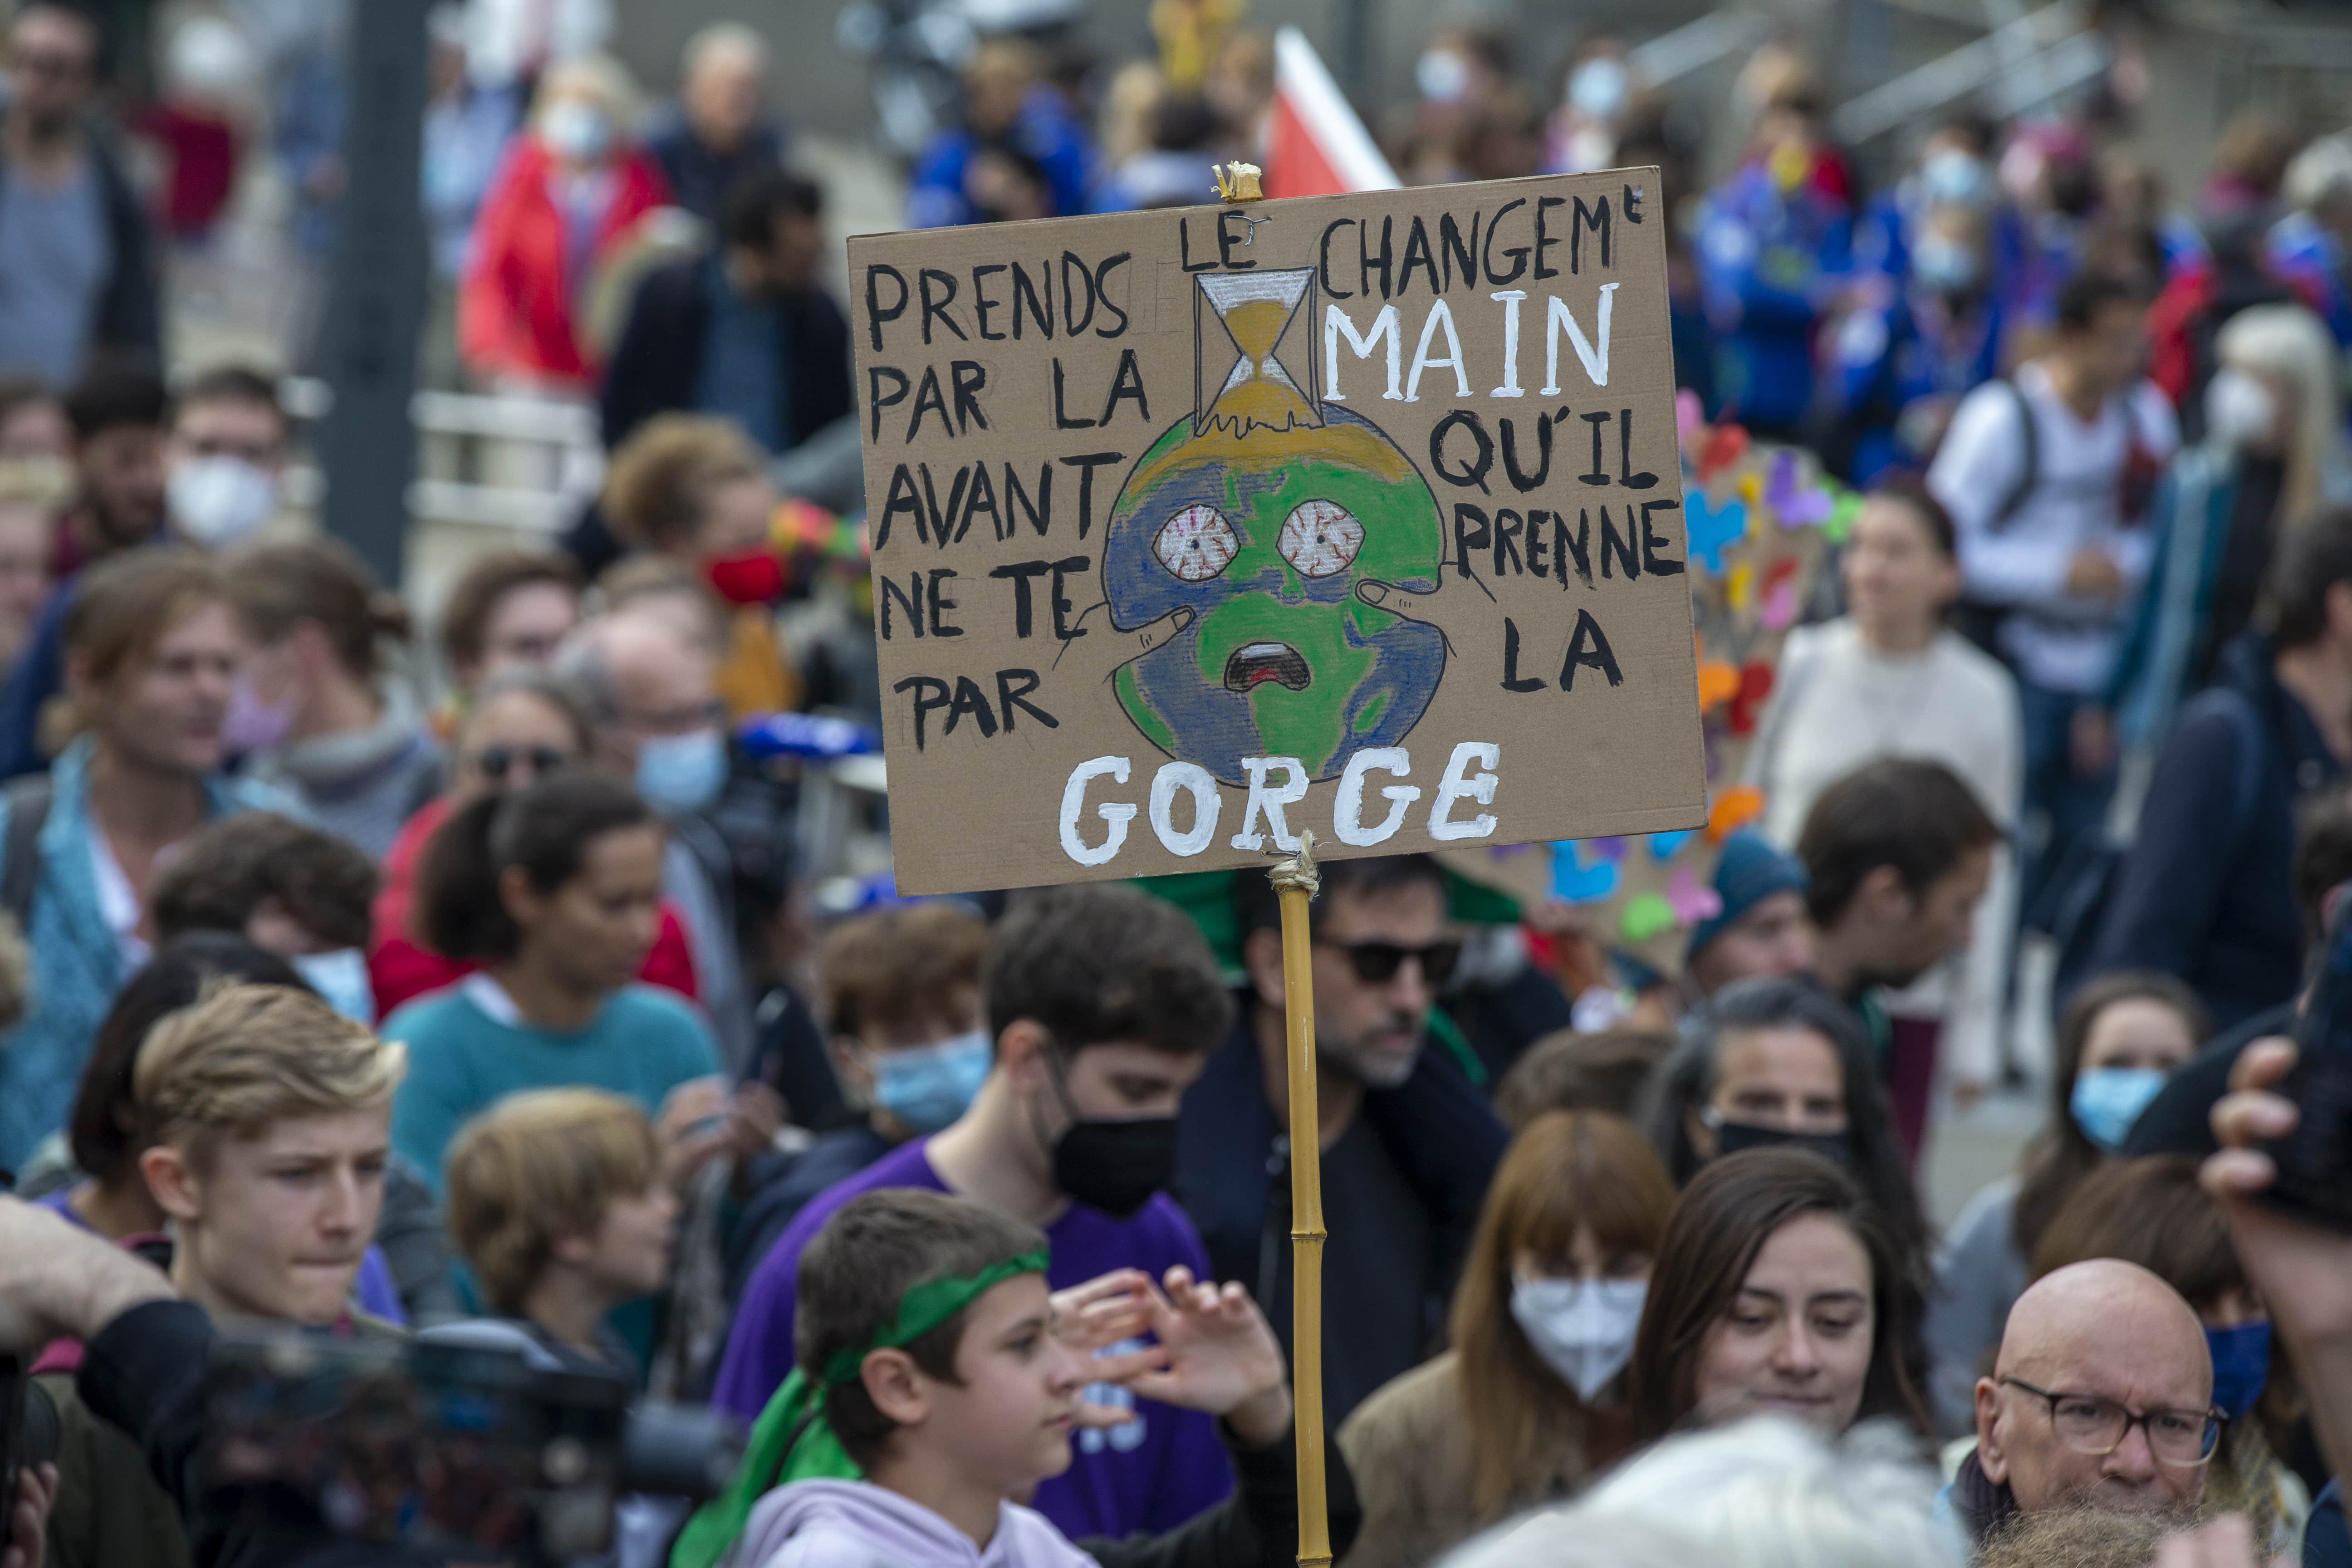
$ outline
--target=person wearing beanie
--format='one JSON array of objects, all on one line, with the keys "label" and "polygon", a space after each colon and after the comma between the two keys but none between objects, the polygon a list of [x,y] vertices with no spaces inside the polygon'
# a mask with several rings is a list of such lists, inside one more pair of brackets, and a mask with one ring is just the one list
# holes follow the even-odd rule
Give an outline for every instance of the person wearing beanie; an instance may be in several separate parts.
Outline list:
[{"label": "person wearing beanie", "polygon": [[1803,901],[1809,882],[1803,865],[1752,830],[1740,830],[1725,839],[1716,868],[1712,885],[1722,904],[1718,913],[1692,926],[1684,967],[1685,984],[1693,1004],[1704,1000],[1728,984],[1743,979],[1804,973],[1811,965],[1811,941]]}]

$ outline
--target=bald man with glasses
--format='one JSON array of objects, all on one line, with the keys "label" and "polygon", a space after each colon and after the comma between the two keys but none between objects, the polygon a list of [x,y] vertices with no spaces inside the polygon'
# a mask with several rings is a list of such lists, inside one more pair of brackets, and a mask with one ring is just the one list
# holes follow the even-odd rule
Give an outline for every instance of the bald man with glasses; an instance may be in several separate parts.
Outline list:
[{"label": "bald man with glasses", "polygon": [[1946,1495],[1955,1522],[1979,1548],[2015,1515],[2070,1508],[2191,1518],[2203,1500],[2207,1463],[2218,1447],[2224,1418],[2211,1406],[2211,1363],[2200,1321],[2185,1301],[2153,1272],[2120,1260],[2103,1258],[2055,1270],[2028,1289],[2011,1311],[1992,1375],[1979,1379],[1975,1391],[1978,1445]]}]

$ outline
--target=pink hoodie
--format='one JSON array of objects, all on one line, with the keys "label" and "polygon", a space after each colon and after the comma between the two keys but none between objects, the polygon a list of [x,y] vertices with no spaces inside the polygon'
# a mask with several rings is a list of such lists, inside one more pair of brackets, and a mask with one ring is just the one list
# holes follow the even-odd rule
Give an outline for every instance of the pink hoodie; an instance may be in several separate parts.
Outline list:
[{"label": "pink hoodie", "polygon": [[1044,1516],[1020,1504],[1003,1502],[997,1530],[984,1551],[942,1517],[898,1494],[871,1483],[807,1479],[772,1490],[756,1505],[740,1542],[727,1561],[730,1568],[1098,1568],[1095,1560],[1078,1550]]}]

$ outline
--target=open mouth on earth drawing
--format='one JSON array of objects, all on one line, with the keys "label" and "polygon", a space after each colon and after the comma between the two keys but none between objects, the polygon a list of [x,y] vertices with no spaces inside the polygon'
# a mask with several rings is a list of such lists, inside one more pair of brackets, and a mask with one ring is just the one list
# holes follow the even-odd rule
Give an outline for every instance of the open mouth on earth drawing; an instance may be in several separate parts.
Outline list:
[{"label": "open mouth on earth drawing", "polygon": [[1223,686],[1230,690],[1244,693],[1265,682],[1275,682],[1291,690],[1304,690],[1311,682],[1311,673],[1303,655],[1285,642],[1259,641],[1242,646],[1230,656],[1223,674]]}]

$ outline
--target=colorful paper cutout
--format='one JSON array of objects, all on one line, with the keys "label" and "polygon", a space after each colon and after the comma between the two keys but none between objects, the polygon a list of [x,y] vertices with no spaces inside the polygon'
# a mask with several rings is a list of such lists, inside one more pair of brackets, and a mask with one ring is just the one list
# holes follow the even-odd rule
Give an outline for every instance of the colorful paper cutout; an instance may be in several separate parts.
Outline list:
[{"label": "colorful paper cutout", "polygon": [[1725,571],[1722,550],[1744,537],[1748,522],[1748,507],[1737,498],[1717,505],[1701,490],[1690,490],[1685,496],[1685,515],[1689,556],[1704,563],[1708,571],[1719,575]]},{"label": "colorful paper cutout", "polygon": [[1712,885],[1699,885],[1691,866],[1686,864],[1677,868],[1664,897],[1674,912],[1678,927],[1686,929],[1703,921],[1714,918],[1722,912],[1723,900]]},{"label": "colorful paper cutout", "polygon": [[1752,733],[1760,716],[1761,709],[1774,684],[1774,668],[1760,661],[1753,661],[1741,668],[1738,692],[1730,704],[1727,719],[1728,727],[1734,735],[1744,737]]},{"label": "colorful paper cutout", "polygon": [[1863,503],[1863,497],[1858,491],[1845,490],[1838,495],[1829,516],[1823,525],[1823,535],[1832,544],[1843,544],[1851,535],[1853,524]]},{"label": "colorful paper cutout", "polygon": [[1638,944],[1677,929],[1675,910],[1664,895],[1653,890],[1640,893],[1627,900],[1620,920],[1620,935],[1627,943]]},{"label": "colorful paper cutout", "polygon": [[1710,841],[1718,846],[1735,831],[1761,817],[1765,804],[1764,793],[1755,785],[1739,784],[1722,792],[1711,805],[1706,835]]},{"label": "colorful paper cutout", "polygon": [[1685,831],[1656,833],[1649,836],[1649,847],[1653,859],[1661,862],[1668,860],[1689,840],[1695,836],[1694,831]]},{"label": "colorful paper cutout", "polygon": [[1584,857],[1584,847],[1577,841],[1564,841],[1554,846],[1552,882],[1554,895],[1572,904],[1601,901],[1614,894],[1620,880],[1619,867],[1605,857],[1588,862]]},{"label": "colorful paper cutout", "polygon": [[1698,666],[1699,700],[1703,710],[1710,710],[1735,700],[1742,686],[1738,667],[1723,661],[1706,659]]},{"label": "colorful paper cutout", "polygon": [[1799,611],[1796,584],[1799,563],[1793,558],[1785,558],[1773,565],[1767,574],[1765,589],[1758,613],[1759,623],[1766,631],[1783,632],[1795,622]]},{"label": "colorful paper cutout", "polygon": [[1744,427],[1725,422],[1707,432],[1701,445],[1696,467],[1702,485],[1721,469],[1737,464],[1745,454],[1748,445],[1748,437]]},{"label": "colorful paper cutout", "polygon": [[1812,526],[1825,522],[1832,514],[1832,501],[1826,490],[1817,487],[1800,487],[1797,480],[1798,464],[1793,453],[1784,450],[1776,455],[1769,468],[1765,498],[1784,528]]}]

